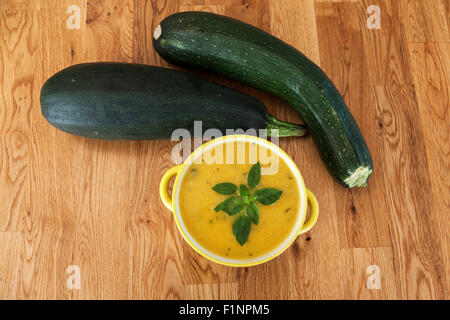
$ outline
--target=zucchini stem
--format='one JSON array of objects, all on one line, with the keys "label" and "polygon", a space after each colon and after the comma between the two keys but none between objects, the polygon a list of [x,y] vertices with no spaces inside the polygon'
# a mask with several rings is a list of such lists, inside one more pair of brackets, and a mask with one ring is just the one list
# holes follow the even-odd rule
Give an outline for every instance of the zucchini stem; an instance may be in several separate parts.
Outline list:
[{"label": "zucchini stem", "polygon": [[345,184],[350,188],[357,187],[364,187],[367,185],[367,181],[372,172],[373,169],[372,169],[368,167],[359,167],[348,177],[344,180]]},{"label": "zucchini stem", "polygon": [[[293,136],[302,136],[306,134],[306,126],[301,124],[296,124],[282,121],[268,114],[266,124],[267,134],[270,138],[270,136],[286,137]],[[274,131],[272,134],[272,130],[279,130],[277,135]]]}]

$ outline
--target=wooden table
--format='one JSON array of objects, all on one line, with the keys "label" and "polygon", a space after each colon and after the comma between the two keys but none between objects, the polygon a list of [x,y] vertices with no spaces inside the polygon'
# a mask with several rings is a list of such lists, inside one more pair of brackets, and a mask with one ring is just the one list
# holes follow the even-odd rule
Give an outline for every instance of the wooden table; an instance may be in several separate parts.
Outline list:
[{"label": "wooden table", "polygon": [[[450,67],[449,0],[299,1],[192,0],[162,1],[2,0],[0,7],[0,298],[117,299],[243,298],[266,299],[438,299],[449,298],[450,265],[449,256],[450,213],[449,154],[449,73]],[[164,17],[174,12],[187,10],[211,11],[234,17],[262,28],[296,47],[321,66],[339,88],[363,132],[374,159],[374,172],[366,188],[348,190],[335,183],[327,172],[310,137],[283,139],[281,145],[299,166],[308,186],[318,197],[321,213],[317,225],[307,234],[299,237],[285,253],[271,262],[255,267],[238,269],[216,265],[199,256],[182,240],[171,214],[159,200],[158,185],[164,171],[172,166],[170,153],[176,142],[164,141],[121,142],[88,140],[63,133],[50,126],[40,113],[39,90],[47,78],[61,69],[77,63],[96,61],[118,61],[170,66],[152,49],[152,31]],[[299,116],[284,102],[270,95],[220,77],[197,73],[205,77],[246,92],[262,100],[273,114],[284,120],[300,121]],[[366,22],[375,11],[366,12],[370,4],[380,7],[381,29],[369,29]],[[382,280],[378,290],[376,279]]]}]

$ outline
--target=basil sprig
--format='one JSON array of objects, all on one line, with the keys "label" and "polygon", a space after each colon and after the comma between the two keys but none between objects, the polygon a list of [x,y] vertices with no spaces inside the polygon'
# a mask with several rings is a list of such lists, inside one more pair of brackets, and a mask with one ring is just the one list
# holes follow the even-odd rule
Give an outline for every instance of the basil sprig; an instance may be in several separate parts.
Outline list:
[{"label": "basil sprig", "polygon": [[265,205],[270,205],[276,202],[281,197],[282,191],[272,188],[264,188],[250,192],[259,184],[261,177],[261,168],[258,161],[250,170],[247,179],[248,187],[241,183],[239,187],[232,183],[220,183],[211,188],[216,192],[223,195],[232,195],[214,208],[216,212],[222,211],[226,212],[230,216],[239,214],[232,224],[232,230],[236,239],[241,246],[247,241],[251,228],[251,223],[258,225],[259,219],[259,211],[256,202]]}]

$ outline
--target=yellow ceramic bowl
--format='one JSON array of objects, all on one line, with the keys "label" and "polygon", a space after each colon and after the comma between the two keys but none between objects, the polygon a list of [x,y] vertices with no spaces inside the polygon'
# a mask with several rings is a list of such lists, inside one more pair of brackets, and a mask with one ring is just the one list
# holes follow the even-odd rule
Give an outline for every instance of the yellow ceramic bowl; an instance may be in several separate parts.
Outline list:
[{"label": "yellow ceramic bowl", "polygon": [[[310,230],[315,224],[317,220],[319,211],[317,200],[311,191],[306,188],[302,177],[298,168],[291,158],[281,149],[274,144],[266,140],[254,136],[242,135],[228,135],[210,141],[204,144],[193,152],[183,163],[175,166],[166,171],[161,180],[159,190],[161,199],[167,208],[173,212],[175,220],[179,230],[185,239],[193,249],[206,258],[210,260],[223,265],[239,267],[245,267],[257,265],[268,261],[274,258],[283,252],[290,246],[297,236]],[[292,232],[289,235],[279,246],[267,254],[249,259],[233,259],[220,256],[209,251],[202,247],[191,235],[183,222],[180,212],[179,196],[181,183],[186,173],[191,165],[202,153],[210,150],[220,145],[231,141],[242,142],[256,143],[269,149],[285,161],[298,183],[300,201],[298,218]],[[176,176],[171,198],[169,195],[168,190],[169,182],[173,176]],[[307,210],[307,202],[310,206],[309,220],[305,221]]]}]

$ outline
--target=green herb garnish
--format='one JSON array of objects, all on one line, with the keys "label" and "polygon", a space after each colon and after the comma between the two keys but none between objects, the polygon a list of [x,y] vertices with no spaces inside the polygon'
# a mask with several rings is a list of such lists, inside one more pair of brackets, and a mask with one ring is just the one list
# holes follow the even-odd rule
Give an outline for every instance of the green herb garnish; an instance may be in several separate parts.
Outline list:
[{"label": "green herb garnish", "polygon": [[283,191],[272,188],[264,188],[250,192],[259,184],[261,177],[261,168],[259,162],[252,166],[247,178],[248,188],[245,184],[240,184],[239,189],[234,183],[220,183],[211,188],[216,192],[223,195],[232,195],[213,209],[217,212],[222,211],[226,212],[229,216],[239,214],[233,223],[232,228],[234,236],[241,246],[247,241],[251,228],[251,223],[258,225],[259,219],[259,210],[255,202],[265,205],[270,205],[276,202],[280,197]]},{"label": "green herb garnish", "polygon": [[248,175],[247,182],[250,188],[254,188],[259,184],[261,176],[261,168],[259,162],[258,162],[253,166],[252,166],[251,170],[250,170]]},{"label": "green herb garnish", "polygon": [[221,183],[214,186],[213,189],[216,192],[223,195],[230,195],[234,194],[237,190],[237,186],[231,183]]},{"label": "green herb garnish", "polygon": [[272,188],[262,188],[264,189],[256,190],[254,194],[256,197],[256,201],[264,205],[269,205],[274,203],[280,198],[282,191]]},{"label": "green herb garnish", "polygon": [[225,212],[229,215],[234,215],[240,212],[244,207],[244,203],[241,198],[242,197],[236,196],[231,196],[231,197],[227,199],[218,205],[216,206],[215,210],[216,212],[220,211],[224,211]]},{"label": "green herb garnish", "polygon": [[241,246],[247,241],[251,226],[249,218],[244,214],[242,215],[241,215],[234,221],[232,226],[233,232],[237,241],[238,241]]},{"label": "green herb garnish", "polygon": [[258,208],[254,202],[249,203],[251,204],[246,204],[245,210],[246,208],[246,214],[250,220],[252,222],[256,225],[258,225],[259,219],[259,212]]},{"label": "green herb garnish", "polygon": [[242,183],[239,187],[239,192],[240,196],[244,199],[243,200],[249,197],[250,197],[250,192],[248,188],[243,184]]}]

